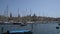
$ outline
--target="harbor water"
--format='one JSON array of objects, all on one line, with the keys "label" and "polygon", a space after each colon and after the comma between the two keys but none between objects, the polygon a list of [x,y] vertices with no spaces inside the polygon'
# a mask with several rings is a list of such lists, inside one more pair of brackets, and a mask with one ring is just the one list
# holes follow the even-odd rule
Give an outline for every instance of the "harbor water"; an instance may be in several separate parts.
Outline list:
[{"label": "harbor water", "polygon": [[22,30],[27,29],[25,30],[30,30],[34,33],[32,34],[59,34],[60,30],[60,29],[56,29],[57,26],[60,27],[58,24],[59,23],[54,23],[56,22],[52,23],[48,23],[42,24],[40,23],[28,24],[26,26],[16,25],[10,24],[0,25],[0,34],[1,34],[2,29],[3,27],[3,32],[6,32],[8,30]]}]

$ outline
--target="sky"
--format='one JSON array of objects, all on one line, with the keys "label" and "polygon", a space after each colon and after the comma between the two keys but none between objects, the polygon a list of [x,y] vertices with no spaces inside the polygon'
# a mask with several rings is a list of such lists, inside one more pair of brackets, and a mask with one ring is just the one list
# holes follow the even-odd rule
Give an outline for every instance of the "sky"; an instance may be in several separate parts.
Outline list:
[{"label": "sky", "polygon": [[[42,16],[51,17],[58,17],[56,18],[60,17],[60,0],[0,0],[0,15],[5,15],[6,12],[5,12],[7,9],[7,5],[8,7],[8,16],[10,13],[11,12],[13,16],[18,16],[18,13],[19,13],[22,17],[23,14],[23,16],[31,14],[32,16],[34,13],[38,16]],[[19,12],[18,12],[18,8],[19,8]]]}]

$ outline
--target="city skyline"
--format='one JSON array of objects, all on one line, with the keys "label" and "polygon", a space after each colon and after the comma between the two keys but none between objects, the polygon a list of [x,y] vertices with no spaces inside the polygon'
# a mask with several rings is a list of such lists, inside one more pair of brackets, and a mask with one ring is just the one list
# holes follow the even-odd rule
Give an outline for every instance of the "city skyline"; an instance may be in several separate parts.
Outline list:
[{"label": "city skyline", "polygon": [[11,11],[13,15],[14,16],[18,16],[18,7],[19,9],[19,14],[22,15],[29,15],[31,10],[31,15],[35,14],[34,13],[38,16],[42,16],[51,17],[60,17],[59,13],[60,15],[60,0],[0,0],[0,14],[3,15],[4,15],[4,11],[6,11],[6,8],[8,4],[8,9],[9,15]]}]

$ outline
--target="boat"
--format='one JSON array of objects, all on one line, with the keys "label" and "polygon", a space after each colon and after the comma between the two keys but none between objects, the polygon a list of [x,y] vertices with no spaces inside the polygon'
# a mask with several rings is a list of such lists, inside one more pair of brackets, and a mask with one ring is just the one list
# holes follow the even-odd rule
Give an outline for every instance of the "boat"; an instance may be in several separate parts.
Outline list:
[{"label": "boat", "polygon": [[17,22],[12,24],[15,25],[26,26],[28,24],[24,22],[25,23],[21,22]]},{"label": "boat", "polygon": [[26,26],[27,25],[27,21],[23,20],[20,22],[14,22],[11,24],[15,25]]},{"label": "boat", "polygon": [[4,33],[1,34],[32,34],[33,32],[29,30],[12,30],[8,31]]}]

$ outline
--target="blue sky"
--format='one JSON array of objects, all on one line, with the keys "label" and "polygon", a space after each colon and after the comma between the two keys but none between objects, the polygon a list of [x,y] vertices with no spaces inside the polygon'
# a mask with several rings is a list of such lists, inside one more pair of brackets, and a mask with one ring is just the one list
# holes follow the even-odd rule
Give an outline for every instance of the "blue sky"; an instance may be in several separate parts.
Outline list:
[{"label": "blue sky", "polygon": [[30,10],[31,8],[31,13],[33,16],[34,12],[37,16],[41,16],[54,17],[60,17],[60,0],[0,0],[0,14],[3,15],[4,15],[4,11],[6,11],[6,8],[8,4],[8,9],[9,13],[12,12],[13,14],[13,16],[17,16],[18,14],[18,9],[19,7],[19,11],[20,15],[26,15],[30,14]]}]

